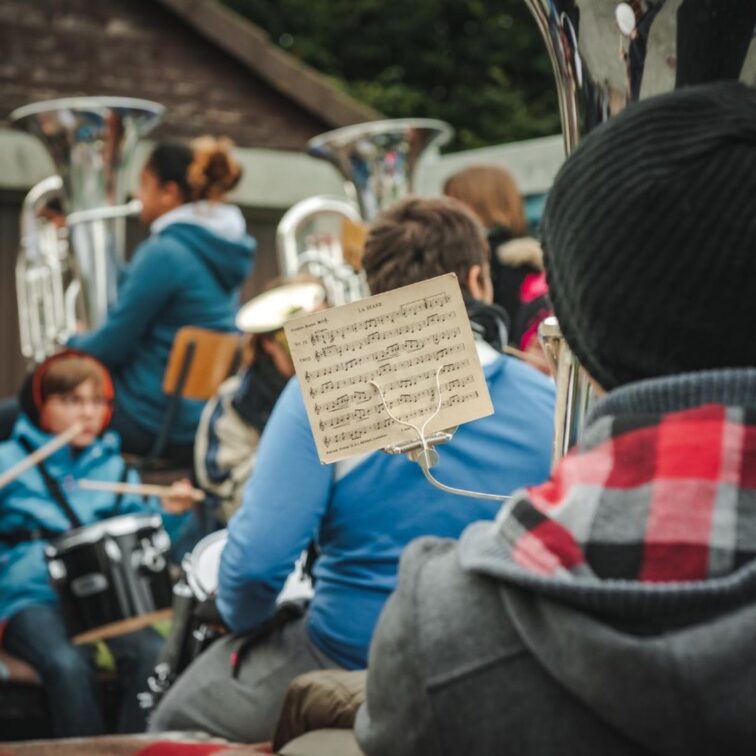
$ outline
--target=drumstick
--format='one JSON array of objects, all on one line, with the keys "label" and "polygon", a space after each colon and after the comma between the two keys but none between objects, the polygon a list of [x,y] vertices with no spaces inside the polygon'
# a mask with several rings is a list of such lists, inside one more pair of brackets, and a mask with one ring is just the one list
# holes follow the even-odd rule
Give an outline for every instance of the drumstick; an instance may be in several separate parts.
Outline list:
[{"label": "drumstick", "polygon": [[77,481],[80,488],[84,489],[127,494],[131,493],[139,495],[163,497],[172,495],[177,496],[186,496],[199,503],[205,499],[204,491],[192,487],[184,491],[177,492],[170,486],[136,483],[113,482],[82,479]]},{"label": "drumstick", "polygon": [[26,471],[57,451],[82,432],[83,426],[77,422],[65,431],[58,435],[17,463],[0,475],[0,489],[10,483]]}]

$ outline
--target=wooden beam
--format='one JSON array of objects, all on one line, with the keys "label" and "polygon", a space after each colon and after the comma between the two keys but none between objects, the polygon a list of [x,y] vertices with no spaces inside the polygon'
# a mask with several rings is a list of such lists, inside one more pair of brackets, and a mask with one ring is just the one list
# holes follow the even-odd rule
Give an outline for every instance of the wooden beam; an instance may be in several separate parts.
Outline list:
[{"label": "wooden beam", "polygon": [[156,0],[217,46],[249,68],[252,72],[279,91],[335,128],[361,122],[375,120],[382,117],[379,112],[359,102],[331,85],[324,76],[275,45],[261,28],[214,0]]}]

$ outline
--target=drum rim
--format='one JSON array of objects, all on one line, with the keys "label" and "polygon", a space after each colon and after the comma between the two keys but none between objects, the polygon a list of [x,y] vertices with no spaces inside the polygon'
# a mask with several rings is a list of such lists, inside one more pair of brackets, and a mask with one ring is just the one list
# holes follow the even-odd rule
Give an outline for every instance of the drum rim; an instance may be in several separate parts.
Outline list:
[{"label": "drum rim", "polygon": [[56,554],[71,548],[86,544],[92,544],[99,541],[105,536],[118,537],[132,533],[138,529],[151,526],[156,529],[163,529],[162,520],[158,514],[129,514],[110,518],[89,524],[63,534],[51,541],[50,545]]},{"label": "drum rim", "polygon": [[[200,600],[204,600],[212,595],[215,591],[209,590],[198,578],[198,574],[199,560],[209,547],[213,546],[218,540],[228,541],[228,529],[222,529],[209,534],[200,540],[184,560],[183,568],[186,576],[186,581],[196,598]],[[217,579],[216,581],[216,589],[217,591]]]}]

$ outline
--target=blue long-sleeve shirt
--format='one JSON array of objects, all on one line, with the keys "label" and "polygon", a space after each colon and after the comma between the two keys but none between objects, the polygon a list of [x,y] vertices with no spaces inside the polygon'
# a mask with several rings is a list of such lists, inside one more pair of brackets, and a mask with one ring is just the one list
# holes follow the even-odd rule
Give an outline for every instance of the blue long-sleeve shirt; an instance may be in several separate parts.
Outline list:
[{"label": "blue long-sleeve shirt", "polygon": [[[251,630],[273,614],[277,596],[300,553],[315,536],[321,552],[315,566],[315,593],[308,615],[308,631],[314,644],[334,661],[347,668],[365,667],[370,640],[380,611],[395,586],[400,554],[408,542],[424,534],[456,538],[471,521],[494,518],[500,503],[442,493],[426,481],[419,467],[406,459],[378,452],[331,465],[320,464],[298,382],[294,378],[281,395],[262,437],[257,462],[242,505],[229,524],[229,539],[221,559],[218,606],[225,621],[236,633]],[[496,414],[462,426],[449,444],[439,448],[440,462],[433,472],[441,481],[453,486],[504,494],[522,486],[539,482],[549,475],[555,393],[551,381],[520,361],[498,355],[485,345],[481,360]]]}]

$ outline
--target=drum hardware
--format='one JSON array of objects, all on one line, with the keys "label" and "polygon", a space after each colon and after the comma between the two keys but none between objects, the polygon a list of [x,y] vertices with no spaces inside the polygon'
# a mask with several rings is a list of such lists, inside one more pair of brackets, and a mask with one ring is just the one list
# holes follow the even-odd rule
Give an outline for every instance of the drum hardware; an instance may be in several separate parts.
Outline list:
[{"label": "drum hardware", "polygon": [[154,548],[153,544],[148,539],[141,539],[141,549],[132,555],[137,568],[143,572],[160,573],[166,568],[167,563],[161,552]]},{"label": "drum hardware", "polygon": [[139,694],[140,707],[150,711],[156,706],[175,680],[192,661],[214,640],[223,634],[216,628],[213,635],[209,627],[203,628],[203,621],[195,615],[198,607],[213,596],[216,589],[221,553],[227,538],[227,531],[218,531],[203,538],[183,560],[181,577],[173,587],[172,596],[173,619],[170,630],[153,673],[148,680],[148,690]]},{"label": "drum hardware", "polygon": [[122,553],[116,542],[109,538],[106,538],[104,543],[105,551],[109,558],[118,563],[122,562]]},{"label": "drum hardware", "polygon": [[[221,554],[228,538],[228,530],[220,530],[210,534],[201,540],[182,562],[182,576],[174,586],[172,602],[173,617],[171,629],[153,673],[148,681],[148,689],[139,695],[140,706],[148,710],[153,709],[183,670],[208,647],[227,632],[213,604],[217,590]],[[310,580],[302,573],[303,555],[278,597],[278,604],[309,598],[312,594]]]},{"label": "drum hardware", "polygon": [[71,589],[75,596],[80,597],[88,597],[101,592],[107,589],[108,583],[104,576],[98,573],[90,573],[77,577],[71,581]]}]

